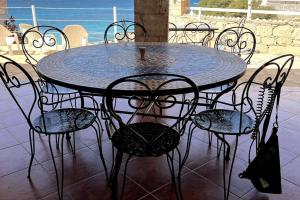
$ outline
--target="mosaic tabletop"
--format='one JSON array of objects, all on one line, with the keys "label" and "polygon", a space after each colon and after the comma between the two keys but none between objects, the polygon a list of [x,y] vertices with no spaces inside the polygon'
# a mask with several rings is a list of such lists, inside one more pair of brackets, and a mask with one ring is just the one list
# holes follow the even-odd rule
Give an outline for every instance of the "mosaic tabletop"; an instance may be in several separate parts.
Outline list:
[{"label": "mosaic tabletop", "polygon": [[[43,58],[39,62],[37,66],[40,75],[48,81],[57,84],[74,89],[98,93],[103,93],[108,84],[117,79],[126,76],[147,73],[160,73],[177,74],[185,76],[193,80],[200,90],[211,88],[228,82],[236,80],[243,75],[246,69],[246,63],[239,57],[227,52],[221,51],[215,49],[185,44],[151,43],[112,43],[108,44],[80,47],[58,52]],[[185,85],[174,85],[174,89],[184,89]],[[138,89],[129,86],[120,89],[127,90]],[[144,60],[141,56],[140,50],[145,49]],[[153,87],[156,87],[153,83],[162,81],[156,81],[162,77],[152,80]]]}]

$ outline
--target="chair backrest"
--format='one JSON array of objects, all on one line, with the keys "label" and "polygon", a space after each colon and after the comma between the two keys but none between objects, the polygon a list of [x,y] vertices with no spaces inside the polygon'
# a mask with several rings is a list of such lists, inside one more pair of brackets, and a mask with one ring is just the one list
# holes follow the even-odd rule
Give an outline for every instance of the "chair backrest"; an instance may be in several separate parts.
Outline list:
[{"label": "chair backrest", "polygon": [[186,24],[186,26],[184,28],[184,34],[183,43],[190,43],[199,45],[204,46],[208,46],[208,42],[213,39],[214,35],[214,32],[213,32],[208,24],[203,22],[193,22]]},{"label": "chair backrest", "polygon": [[13,35],[6,27],[0,24],[0,34],[1,32],[0,37],[0,45],[4,45],[8,44],[6,42],[6,38],[9,36]]},{"label": "chair backrest", "polygon": [[[51,48],[56,47],[56,49],[58,45],[61,45],[63,50],[68,49],[70,47],[68,38],[67,37],[64,32],[57,28],[52,26],[36,26],[30,28],[23,34],[22,39],[22,50],[26,58],[26,62],[31,65],[35,68],[40,56],[37,55],[43,53],[44,53],[45,49],[47,48]],[[62,40],[60,41],[58,40],[61,36]]]},{"label": "chair backrest", "polygon": [[126,20],[123,20],[109,24],[104,33],[104,41],[105,43],[109,43],[109,41],[116,42],[124,42],[135,41],[136,37],[136,31],[138,30],[142,32],[143,34],[143,41],[140,42],[145,42],[147,39],[147,32],[143,25],[139,23],[131,21]]},{"label": "chair backrest", "polygon": [[[233,92],[233,99],[237,100],[239,95],[241,96],[241,111],[245,113],[249,113],[255,120],[253,133],[259,137],[260,133],[261,124],[263,124],[263,129],[262,133],[265,134],[267,130],[271,116],[275,103],[279,105],[279,100],[281,89],[287,78],[289,74],[294,61],[294,56],[290,54],[286,55],[280,56],[269,61],[256,70],[247,82],[239,84]],[[237,88],[243,87],[242,93]]]},{"label": "chair backrest", "polygon": [[248,64],[250,64],[250,61],[255,51],[256,45],[256,38],[254,33],[249,29],[245,27],[241,27],[237,26],[238,27],[231,27],[224,30],[217,36],[215,43],[214,48],[221,50],[227,51],[235,54],[239,56]]},{"label": "chair backrest", "polygon": [[[41,105],[41,101],[40,94],[38,88],[28,72],[24,68],[14,61],[4,56],[0,55],[0,78],[11,96],[26,119],[29,125],[33,128],[32,123],[31,123],[34,118],[33,114],[40,113],[41,109],[37,105]],[[21,95],[22,91],[24,94],[24,90],[26,90],[26,95]]]},{"label": "chair backrest", "polygon": [[[170,128],[150,141],[144,138],[140,137],[145,143],[150,144],[157,142],[164,134],[168,134],[171,129],[178,129],[178,134],[183,133],[186,126],[187,120],[194,111],[198,102],[199,94],[197,87],[191,80],[183,76],[171,74],[144,74],[140,75],[130,76],[121,78],[113,82],[107,87],[105,96],[103,99],[104,110],[107,118],[113,126],[114,130],[116,131],[121,127],[128,127],[128,124],[147,122],[149,122],[164,124]],[[189,88],[189,94],[180,93],[180,89],[177,88]],[[118,113],[119,110],[132,112],[126,115]],[[134,130],[135,136],[139,138],[140,136],[139,130]],[[125,88],[126,93],[122,92]]]},{"label": "chair backrest", "polygon": [[[70,48],[73,48],[82,46],[86,46],[88,42],[88,33],[85,28],[80,25],[66,25],[68,26],[64,27],[63,31],[69,40],[70,44]],[[64,39],[63,37],[62,39]]]},{"label": "chair backrest", "polygon": [[[176,24],[175,24],[171,22],[169,22],[169,31],[168,42],[173,43],[177,43],[178,38],[177,35],[177,29],[176,31],[177,27]],[[170,29],[175,29],[171,31],[170,30]]]}]

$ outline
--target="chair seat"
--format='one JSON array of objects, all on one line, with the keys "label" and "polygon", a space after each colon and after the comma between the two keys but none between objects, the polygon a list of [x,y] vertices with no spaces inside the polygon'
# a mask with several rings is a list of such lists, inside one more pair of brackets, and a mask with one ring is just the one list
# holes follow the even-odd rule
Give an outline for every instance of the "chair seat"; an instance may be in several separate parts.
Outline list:
[{"label": "chair seat", "polygon": [[[95,115],[91,112],[87,110],[74,108],[69,108],[65,109],[59,109],[51,111],[44,113],[45,125],[44,127],[43,119],[41,115],[34,120],[32,124],[35,128],[36,131],[40,133],[54,134],[61,133],[72,132],[87,128],[95,121]],[[45,129],[46,126],[46,131]]]},{"label": "chair seat", "polygon": [[201,91],[200,91],[201,93],[214,94],[218,94],[220,93],[231,86],[230,84],[226,84],[216,87],[208,89]]},{"label": "chair seat", "polygon": [[59,95],[68,94],[74,94],[78,92],[78,91],[68,88],[60,86],[47,83],[41,87],[42,92],[50,94],[61,94]]},{"label": "chair seat", "polygon": [[215,109],[211,110],[207,110],[199,113],[193,118],[193,123],[194,121],[195,125],[202,129],[208,130],[216,133],[227,134],[233,134],[231,135],[238,134],[247,134],[251,132],[253,128],[254,122],[254,120],[246,114],[243,113],[242,116],[241,133],[240,133],[239,128],[240,130],[240,115],[241,113],[238,111],[219,109]]},{"label": "chair seat", "polygon": [[[141,123],[128,124],[128,126],[120,128],[113,134],[112,138],[112,142],[115,147],[119,150],[128,154],[142,157],[145,156],[160,156],[168,152],[169,152],[177,147],[179,143],[180,137],[179,133],[175,130],[165,125],[160,124],[156,123],[146,122]],[[154,140],[162,133],[164,133],[158,140]],[[135,133],[140,134],[146,140],[144,140]]]}]

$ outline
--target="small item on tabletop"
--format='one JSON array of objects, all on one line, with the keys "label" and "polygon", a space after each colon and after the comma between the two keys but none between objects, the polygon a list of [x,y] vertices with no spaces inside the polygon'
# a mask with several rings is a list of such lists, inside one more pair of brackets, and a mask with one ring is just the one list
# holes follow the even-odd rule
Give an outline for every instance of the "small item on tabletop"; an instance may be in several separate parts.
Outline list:
[{"label": "small item on tabletop", "polygon": [[146,47],[139,47],[139,49],[141,60],[145,60],[145,53]]}]

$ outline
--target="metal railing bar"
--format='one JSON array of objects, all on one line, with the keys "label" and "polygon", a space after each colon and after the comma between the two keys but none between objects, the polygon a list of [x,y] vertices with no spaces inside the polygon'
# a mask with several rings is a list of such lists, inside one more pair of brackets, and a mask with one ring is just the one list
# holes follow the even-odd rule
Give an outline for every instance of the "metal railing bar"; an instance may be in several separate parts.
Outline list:
[{"label": "metal railing bar", "polygon": [[81,19],[76,20],[78,19],[72,20],[56,19],[38,19],[38,21],[54,22],[108,22],[108,23],[112,21],[113,20],[79,20]]},{"label": "metal railing bar", "polygon": [[76,7],[78,8],[74,7],[57,7],[59,8],[55,7],[34,7],[37,9],[53,10],[112,10],[112,8],[80,8]]},{"label": "metal railing bar", "polygon": [[[239,9],[221,8],[216,8],[198,7],[190,7],[190,10],[193,11],[204,11],[221,12],[230,12],[243,13],[247,13],[247,9]],[[251,10],[251,13],[259,14],[263,14],[280,15],[287,15],[300,16],[300,12],[294,11],[279,11],[261,10]]]}]

